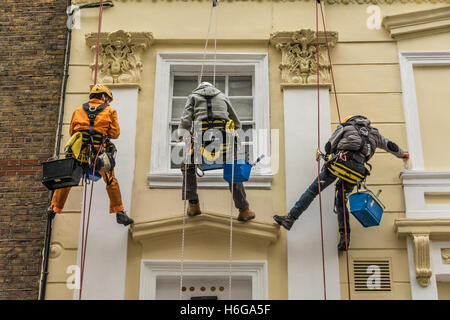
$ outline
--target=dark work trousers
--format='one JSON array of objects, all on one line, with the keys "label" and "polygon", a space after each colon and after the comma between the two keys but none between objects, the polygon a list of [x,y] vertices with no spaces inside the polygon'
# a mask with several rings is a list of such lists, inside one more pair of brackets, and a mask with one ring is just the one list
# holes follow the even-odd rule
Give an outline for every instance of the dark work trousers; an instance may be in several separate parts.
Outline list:
[{"label": "dark work trousers", "polygon": [[[347,226],[347,233],[350,233],[349,216],[350,213],[347,207],[347,196],[353,189],[355,185],[339,179],[336,185],[336,193],[335,204],[338,215],[339,232],[345,232],[345,225]],[[300,197],[291,210],[289,214],[296,219],[307,209],[319,192],[318,185],[318,179],[316,178],[304,193]],[[320,174],[320,187],[322,192],[326,188],[338,178],[326,169],[324,169]],[[345,201],[345,224],[344,223],[343,198],[342,190],[342,184],[344,185]]]},{"label": "dark work trousers", "polygon": [[[182,192],[182,199],[185,200],[184,196],[185,186],[185,178],[187,179],[186,192],[186,196],[187,200],[198,201],[197,184],[197,180],[195,164],[188,164],[187,169],[186,178],[184,173],[185,164],[182,164],[181,169],[183,177]],[[236,208],[241,209],[245,209],[249,208],[249,204],[246,198],[246,194],[244,186],[242,182],[233,184],[233,198]],[[229,189],[231,192],[231,184],[229,184]]]}]

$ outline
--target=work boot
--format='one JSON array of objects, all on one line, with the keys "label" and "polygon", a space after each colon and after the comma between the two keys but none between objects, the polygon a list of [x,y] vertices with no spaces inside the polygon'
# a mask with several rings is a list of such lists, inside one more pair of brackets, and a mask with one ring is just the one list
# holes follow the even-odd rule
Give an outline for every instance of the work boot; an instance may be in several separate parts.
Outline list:
[{"label": "work boot", "polygon": [[[345,232],[340,232],[340,238],[338,246],[338,250],[341,251],[346,251],[345,234]],[[351,233],[347,232],[347,248],[349,248],[350,234]]]},{"label": "work boot", "polygon": [[197,203],[193,203],[189,202],[188,208],[187,211],[187,215],[191,217],[202,214],[201,213],[200,206],[198,202]]},{"label": "work boot", "polygon": [[130,224],[134,223],[134,220],[127,216],[125,212],[126,211],[120,211],[116,213],[116,220],[118,224],[122,224],[122,225],[126,226]]},{"label": "work boot", "polygon": [[282,226],[287,230],[289,231],[294,223],[296,219],[292,216],[289,214],[285,215],[287,216],[282,216],[274,215],[273,218],[278,224]]},{"label": "work boot", "polygon": [[255,218],[255,213],[248,208],[244,209],[239,209],[238,221],[247,221],[251,220]]}]

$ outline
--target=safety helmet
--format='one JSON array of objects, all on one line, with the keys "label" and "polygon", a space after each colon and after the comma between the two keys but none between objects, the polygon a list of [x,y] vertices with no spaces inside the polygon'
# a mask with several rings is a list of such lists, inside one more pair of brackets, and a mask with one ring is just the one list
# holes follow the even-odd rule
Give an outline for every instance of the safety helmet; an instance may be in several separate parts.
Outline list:
[{"label": "safety helmet", "polygon": [[89,95],[99,93],[103,93],[107,95],[111,100],[112,103],[113,99],[113,96],[111,91],[107,86],[99,84],[97,84],[93,86],[89,94]]},{"label": "safety helmet", "polygon": [[346,117],[342,120],[342,123],[346,123],[349,119],[353,118],[355,115],[350,115]]}]

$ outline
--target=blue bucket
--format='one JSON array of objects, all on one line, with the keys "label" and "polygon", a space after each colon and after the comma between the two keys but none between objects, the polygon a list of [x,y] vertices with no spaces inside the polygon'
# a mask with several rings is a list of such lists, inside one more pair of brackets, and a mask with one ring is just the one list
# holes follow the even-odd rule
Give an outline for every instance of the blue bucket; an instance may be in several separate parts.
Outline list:
[{"label": "blue bucket", "polygon": [[379,225],[383,214],[384,206],[374,194],[369,190],[363,191],[354,193],[349,196],[350,210],[353,215],[364,227],[377,226]]},{"label": "blue bucket", "polygon": [[232,179],[234,184],[237,183],[247,181],[249,180],[250,174],[252,167],[253,166],[243,159],[239,159],[234,161],[234,179],[232,176],[232,168],[233,164],[231,163],[225,163],[224,166],[223,178],[230,184],[232,183]]},{"label": "blue bucket", "polygon": [[[102,178],[99,172],[97,171],[96,170],[94,177],[94,182],[98,181],[101,177]],[[92,181],[92,172],[93,174],[92,168],[88,168],[88,179]]]}]

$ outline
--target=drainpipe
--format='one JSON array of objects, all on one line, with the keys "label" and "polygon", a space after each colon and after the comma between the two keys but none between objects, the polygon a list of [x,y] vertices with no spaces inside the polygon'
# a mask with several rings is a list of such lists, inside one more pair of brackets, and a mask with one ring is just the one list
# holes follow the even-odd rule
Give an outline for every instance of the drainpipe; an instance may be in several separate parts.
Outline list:
[{"label": "drainpipe", "polygon": [[[56,145],[54,152],[54,157],[59,160],[59,153],[62,137],[62,131],[64,114],[66,93],[67,85],[69,74],[68,72],[69,68],[71,48],[72,30],[72,26],[67,26],[67,36],[64,63],[64,70],[60,101],[58,129]],[[49,262],[51,238],[53,221],[55,214],[47,214],[47,223],[43,257],[41,273],[41,278],[39,294],[39,300],[45,300],[47,279],[48,275],[48,266]],[[87,8],[96,8],[100,6],[100,3],[92,3],[72,8],[72,12],[68,12],[68,16],[73,16],[76,11]],[[102,7],[114,7],[112,1],[105,1]],[[71,0],[67,0],[67,7],[68,9],[72,7]],[[53,189],[49,198],[52,199],[54,193]]]}]

